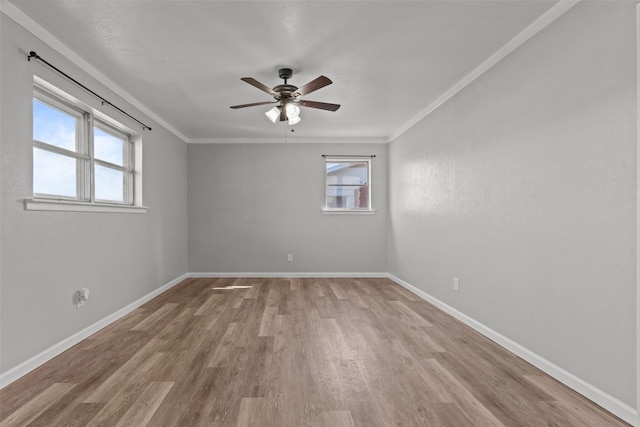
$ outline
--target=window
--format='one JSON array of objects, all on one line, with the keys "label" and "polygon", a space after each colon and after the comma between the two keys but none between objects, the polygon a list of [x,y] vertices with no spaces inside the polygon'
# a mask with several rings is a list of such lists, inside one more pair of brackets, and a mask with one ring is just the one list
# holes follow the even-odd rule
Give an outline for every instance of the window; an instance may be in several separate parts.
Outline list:
[{"label": "window", "polygon": [[[74,203],[84,205],[134,207],[141,205],[140,185],[133,180],[140,175],[136,171],[136,146],[133,136],[122,126],[105,116],[81,105],[72,98],[57,90],[53,91],[46,87],[36,84],[33,99],[33,199],[31,203],[50,203],[54,201],[65,203]],[[74,210],[66,208],[62,210]]]},{"label": "window", "polygon": [[93,129],[93,138],[94,192],[95,200],[130,204],[132,200],[130,192],[132,175],[132,170],[129,166],[129,158],[131,154],[130,139],[129,135],[110,129],[106,124],[97,122]]},{"label": "window", "polygon": [[33,97],[33,190],[34,196],[48,195],[68,199],[78,199],[80,170],[84,155],[81,151],[82,147],[79,143],[82,126],[83,113],[51,99],[46,102],[43,95],[40,99]]},{"label": "window", "polygon": [[365,158],[349,159],[332,158],[325,156],[326,168],[326,199],[325,212],[372,212],[371,203],[371,161],[370,157]]}]

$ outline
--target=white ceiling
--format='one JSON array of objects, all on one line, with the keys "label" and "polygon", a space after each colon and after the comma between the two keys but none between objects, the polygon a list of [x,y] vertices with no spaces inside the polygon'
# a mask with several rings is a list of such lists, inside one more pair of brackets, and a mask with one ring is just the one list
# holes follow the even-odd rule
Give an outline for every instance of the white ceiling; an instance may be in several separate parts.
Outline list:
[{"label": "white ceiling", "polygon": [[[413,118],[553,6],[557,1],[483,1],[110,1],[10,0],[12,4],[105,75],[190,141],[241,139],[268,140],[288,135],[289,139],[312,140],[366,138],[386,141]],[[263,114],[270,106],[231,110],[230,105],[272,100],[269,95],[242,81],[240,77],[251,76],[270,87],[282,83],[276,71],[283,66],[293,68],[294,76],[288,83],[301,86],[322,74],[333,80],[333,84],[303,97],[303,99],[342,104],[336,113],[306,108],[301,113],[302,122],[291,128],[285,123],[271,123]]]}]

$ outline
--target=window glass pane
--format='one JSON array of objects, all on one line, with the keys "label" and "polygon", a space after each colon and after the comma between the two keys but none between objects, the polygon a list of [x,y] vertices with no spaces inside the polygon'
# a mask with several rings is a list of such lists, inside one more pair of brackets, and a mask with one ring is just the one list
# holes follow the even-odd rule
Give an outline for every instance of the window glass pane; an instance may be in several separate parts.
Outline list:
[{"label": "window glass pane", "polygon": [[369,209],[368,190],[368,162],[326,162],[327,183],[326,192],[326,204],[328,209]]},{"label": "window glass pane", "polygon": [[77,118],[48,105],[34,98],[33,101],[33,139],[42,142],[72,151],[76,151],[76,126]]},{"label": "window glass pane", "polygon": [[34,147],[33,154],[33,190],[34,194],[41,194],[56,195],[77,198],[77,161],[75,158],[62,155],[37,148]]},{"label": "window glass pane", "polygon": [[125,144],[125,140],[122,138],[111,134],[97,127],[94,127],[94,154],[95,158],[115,164],[123,166],[123,155]]},{"label": "window glass pane", "polygon": [[98,200],[106,200],[120,202],[124,202],[124,176],[123,172],[98,165],[95,165],[95,198]]}]

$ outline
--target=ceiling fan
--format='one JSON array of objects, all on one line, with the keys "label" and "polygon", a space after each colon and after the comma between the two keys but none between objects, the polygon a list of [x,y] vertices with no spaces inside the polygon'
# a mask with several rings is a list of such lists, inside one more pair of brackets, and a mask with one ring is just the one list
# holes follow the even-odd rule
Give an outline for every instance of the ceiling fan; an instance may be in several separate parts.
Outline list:
[{"label": "ceiling fan", "polygon": [[301,121],[299,116],[300,110],[299,106],[319,109],[331,111],[335,111],[339,109],[341,105],[314,101],[309,101],[300,99],[301,96],[311,93],[333,83],[330,79],[322,75],[314,80],[299,88],[286,82],[293,76],[293,70],[289,68],[283,68],[279,70],[279,77],[284,80],[284,84],[278,85],[272,88],[267,86],[251,77],[244,77],[240,79],[245,82],[273,96],[274,101],[266,101],[232,106],[229,108],[236,109],[261,105],[278,104],[264,114],[274,123],[279,119],[279,121],[288,121],[289,125],[293,125]]}]

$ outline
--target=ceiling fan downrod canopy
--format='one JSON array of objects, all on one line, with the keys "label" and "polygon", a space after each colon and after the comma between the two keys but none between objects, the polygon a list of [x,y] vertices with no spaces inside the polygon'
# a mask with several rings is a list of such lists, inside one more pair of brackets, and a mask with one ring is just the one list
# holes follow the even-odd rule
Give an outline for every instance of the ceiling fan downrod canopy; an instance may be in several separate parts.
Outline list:
[{"label": "ceiling fan downrod canopy", "polygon": [[279,76],[279,77],[284,80],[284,84],[286,85],[287,84],[287,80],[291,78],[293,74],[293,70],[289,68],[282,68],[278,70]]}]

